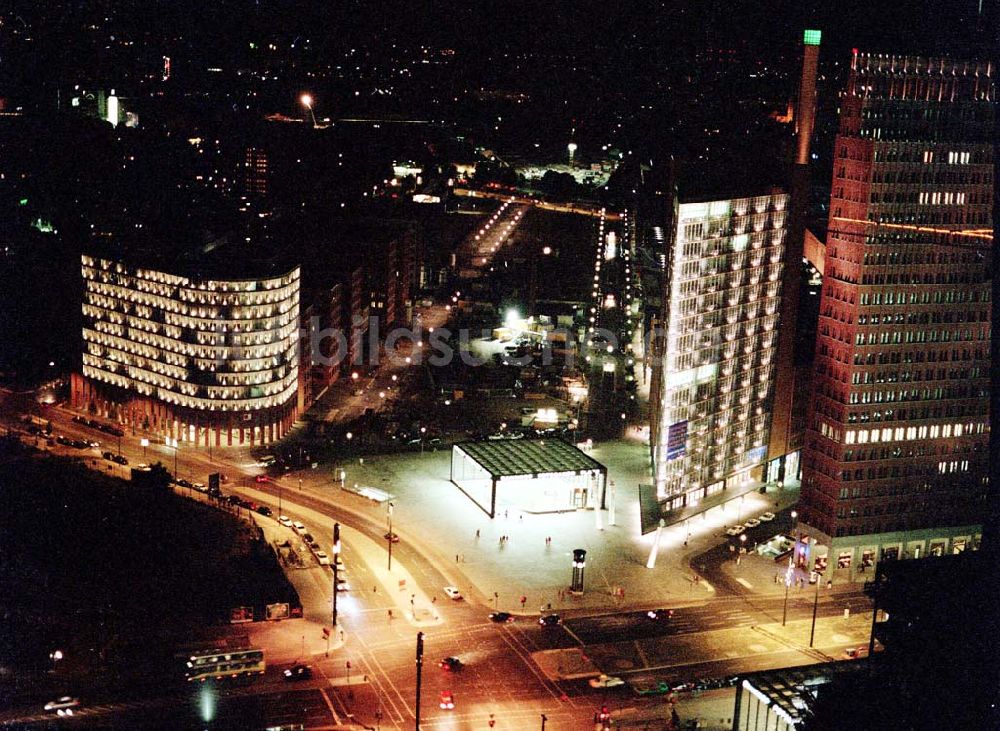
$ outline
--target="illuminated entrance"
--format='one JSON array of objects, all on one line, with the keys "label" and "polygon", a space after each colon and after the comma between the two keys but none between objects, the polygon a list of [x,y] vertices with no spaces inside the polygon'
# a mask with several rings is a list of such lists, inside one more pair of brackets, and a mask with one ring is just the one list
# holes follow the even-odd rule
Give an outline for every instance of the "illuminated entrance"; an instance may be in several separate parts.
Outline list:
[{"label": "illuminated entrance", "polygon": [[453,445],[450,480],[491,518],[496,516],[498,489],[503,503],[527,513],[548,513],[585,509],[604,508],[607,472],[604,466],[576,447],[560,439],[527,439],[466,442]]}]

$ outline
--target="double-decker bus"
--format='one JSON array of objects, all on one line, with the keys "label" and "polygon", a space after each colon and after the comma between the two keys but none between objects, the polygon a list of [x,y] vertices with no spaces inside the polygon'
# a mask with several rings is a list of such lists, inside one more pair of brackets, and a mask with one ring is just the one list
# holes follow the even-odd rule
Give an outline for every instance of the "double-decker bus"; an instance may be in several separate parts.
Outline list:
[{"label": "double-decker bus", "polygon": [[246,677],[263,674],[265,670],[264,650],[255,648],[247,648],[238,650],[221,650],[215,649],[189,654],[186,664],[185,678],[190,682],[212,679],[222,679]]}]

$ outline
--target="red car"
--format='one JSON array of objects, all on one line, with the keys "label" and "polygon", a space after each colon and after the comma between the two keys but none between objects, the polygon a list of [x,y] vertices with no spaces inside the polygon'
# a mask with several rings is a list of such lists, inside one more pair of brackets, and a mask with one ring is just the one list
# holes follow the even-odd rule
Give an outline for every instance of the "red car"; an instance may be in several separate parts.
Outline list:
[{"label": "red car", "polygon": [[453,695],[450,691],[442,691],[440,697],[440,701],[439,705],[442,710],[452,710],[455,706]]},{"label": "red car", "polygon": [[267,483],[269,478],[265,475],[257,475],[255,478],[255,482],[258,483]]}]

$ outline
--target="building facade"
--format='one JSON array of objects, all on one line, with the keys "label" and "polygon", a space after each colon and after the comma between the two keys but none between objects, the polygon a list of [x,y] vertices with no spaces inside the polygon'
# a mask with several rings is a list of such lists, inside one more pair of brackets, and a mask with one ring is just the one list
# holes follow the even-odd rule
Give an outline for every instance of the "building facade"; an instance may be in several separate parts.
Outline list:
[{"label": "building facade", "polygon": [[957,552],[977,546],[985,503],[989,421],[991,212],[993,175],[993,69],[990,64],[855,53],[838,130],[813,380],[803,459],[798,558],[804,564],[849,574],[870,569],[878,560]]},{"label": "building facade", "polygon": [[280,439],[299,412],[299,268],[278,275],[238,280],[204,279],[134,266],[107,258],[85,255],[81,259],[84,290],[82,307],[84,348],[81,373],[72,378],[72,405],[130,426],[135,432],[197,446],[229,446],[266,443]]},{"label": "building facade", "polygon": [[670,227],[659,328],[652,346],[655,374],[651,431],[654,476],[657,495],[667,511],[694,503],[729,486],[757,477],[766,459],[781,290],[788,196],[778,192],[760,196],[691,202],[676,201]]}]

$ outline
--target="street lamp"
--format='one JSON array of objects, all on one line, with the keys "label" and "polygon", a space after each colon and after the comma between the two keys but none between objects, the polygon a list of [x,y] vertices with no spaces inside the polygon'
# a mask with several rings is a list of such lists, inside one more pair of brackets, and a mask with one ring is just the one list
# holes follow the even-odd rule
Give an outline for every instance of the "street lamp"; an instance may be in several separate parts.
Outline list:
[{"label": "street lamp", "polygon": [[146,450],[150,443],[148,438],[141,438],[140,443],[143,449],[143,462],[146,463]]},{"label": "street lamp", "polygon": [[420,442],[421,446],[421,454],[423,454],[424,450],[424,436],[426,433],[426,427],[421,426],[420,430],[421,434]]},{"label": "street lamp", "polygon": [[318,127],[313,108],[313,97],[307,93],[303,93],[300,98],[300,103],[309,110],[314,129]]},{"label": "street lamp", "polygon": [[745,545],[747,538],[746,534],[744,533],[739,536],[740,544],[740,550],[737,556],[737,565],[739,565],[741,561],[741,557],[745,550]]},{"label": "street lamp", "polygon": [[333,543],[332,547],[333,559],[333,570],[334,580],[332,606],[332,623],[334,628],[336,628],[338,619],[337,602],[338,564],[341,549],[340,538],[340,527],[339,523],[335,522],[333,532]]},{"label": "street lamp", "polygon": [[394,503],[390,501],[387,505],[388,533],[387,535],[388,547],[388,570],[391,571],[392,549],[393,538],[392,525],[392,516],[394,507]]},{"label": "street lamp", "polygon": [[788,567],[785,574],[785,590],[782,620],[782,626],[786,626],[787,612],[787,606],[789,589],[794,571],[792,559],[790,557]]}]

